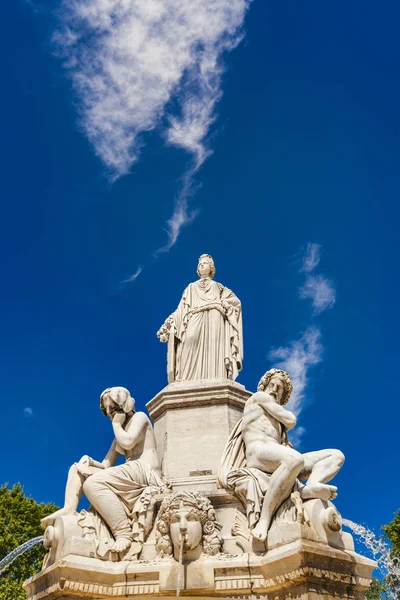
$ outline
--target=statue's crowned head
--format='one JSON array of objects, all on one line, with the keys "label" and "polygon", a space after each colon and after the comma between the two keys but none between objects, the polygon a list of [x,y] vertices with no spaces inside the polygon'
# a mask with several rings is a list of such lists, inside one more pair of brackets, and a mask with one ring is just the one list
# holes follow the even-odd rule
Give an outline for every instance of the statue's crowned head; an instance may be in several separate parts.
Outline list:
[{"label": "statue's crowned head", "polygon": [[109,417],[111,421],[116,412],[124,413],[129,416],[133,415],[135,411],[135,401],[131,396],[129,390],[123,387],[117,386],[116,387],[108,388],[101,393],[100,400],[100,408],[104,415]]},{"label": "statue's crowned head", "polygon": [[289,400],[293,389],[293,384],[291,378],[289,374],[283,370],[275,368],[272,368],[263,375],[258,384],[257,390],[262,392],[269,391],[268,389],[274,381],[281,382],[282,388],[281,397],[279,403],[282,405],[286,404]]},{"label": "statue's crowned head", "polygon": [[208,277],[213,278],[216,272],[216,270],[213,259],[210,255],[206,254],[202,254],[199,258],[198,262],[197,273],[199,277]]}]

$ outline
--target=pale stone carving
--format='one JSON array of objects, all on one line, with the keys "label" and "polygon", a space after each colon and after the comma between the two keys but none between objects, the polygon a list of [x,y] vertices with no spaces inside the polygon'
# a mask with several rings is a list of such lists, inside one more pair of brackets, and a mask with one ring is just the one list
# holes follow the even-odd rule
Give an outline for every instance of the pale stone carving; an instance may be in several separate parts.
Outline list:
[{"label": "pale stone carving", "polygon": [[[323,501],[319,499],[311,499],[303,502],[299,492],[295,491],[278,508],[272,520],[267,539],[269,552],[275,548],[292,542],[299,539],[305,539],[309,541],[326,543],[332,548],[348,551],[354,551],[354,544],[351,534],[343,531],[341,516],[336,507],[329,501]],[[251,535],[248,521],[241,511],[236,510],[231,530],[238,548],[245,552],[264,552],[265,548],[262,543]]]},{"label": "pale stone carving", "polygon": [[[244,553],[236,556],[224,554],[206,557],[203,561],[196,560],[185,564],[181,598],[208,598],[245,600],[251,598],[282,600],[294,599],[299,600],[364,600],[364,594],[371,581],[373,569],[377,566],[374,561],[351,552],[324,546],[320,543],[299,538],[290,543],[263,554]],[[179,564],[173,560],[143,561],[126,561],[122,563],[108,563],[81,556],[69,555],[32,577],[24,585],[28,600],[78,600],[89,599],[132,600],[155,599],[171,600],[176,595]]]},{"label": "pale stone carving", "polygon": [[204,254],[199,259],[197,271],[200,279],[190,284],[183,293],[182,298],[175,312],[169,316],[157,334],[161,342],[168,342],[168,383],[175,381],[227,378],[234,381],[242,367],[243,349],[241,303],[233,292],[221,284],[214,281],[215,267],[211,256]]},{"label": "pale stone carving", "polygon": [[[100,398],[100,407],[104,415],[111,420],[115,438],[104,460],[100,463],[86,455],[70,468],[66,487],[64,507],[42,520],[43,527],[51,526],[58,517],[75,514],[77,522],[82,530],[82,537],[96,540],[96,554],[101,558],[109,556],[109,552],[126,556],[126,552],[133,557],[140,553],[145,537],[152,525],[154,504],[154,495],[162,491],[164,486],[160,476],[160,470],[152,424],[144,412],[135,412],[134,400],[127,389],[119,387],[105,389]],[[91,503],[91,509],[77,514],[78,505],[83,492]],[[113,466],[121,453],[126,459],[125,465]],[[47,537],[52,536],[49,530]]]},{"label": "pale stone carving", "polygon": [[[274,515],[279,506],[297,489],[302,500],[316,498],[325,501],[336,498],[337,488],[327,484],[338,472],[344,463],[344,455],[338,450],[330,449],[301,454],[294,449],[288,441],[287,432],[296,425],[296,416],[282,406],[288,402],[292,389],[292,383],[289,375],[280,369],[271,369],[261,379],[258,386],[258,391],[247,400],[242,418],[232,432],[224,451],[219,479],[222,485],[229,489],[233,489],[246,507],[250,531],[254,538],[265,541]],[[299,481],[308,480],[305,485]]]},{"label": "pale stone carving", "polygon": [[[325,600],[329,598],[363,600],[375,563],[356,554],[351,534],[342,531],[341,516],[329,499],[336,495],[336,487],[327,484],[343,464],[344,456],[338,450],[326,450],[302,455],[291,447],[286,433],[297,423],[293,414],[284,408],[293,387],[288,373],[274,369],[264,374],[254,395],[234,380],[243,361],[240,301],[230,290],[212,280],[216,270],[210,255],[201,256],[198,267],[199,281],[188,286],[176,311],[166,321],[158,333],[160,340],[168,343],[169,384],[146,405],[155,428],[144,413],[135,413],[134,400],[125,388],[109,388],[100,396],[101,411],[111,419],[115,440],[102,463],[85,456],[70,469],[63,508],[42,521],[47,526],[43,540],[47,552],[42,571],[25,583],[28,600],[70,600],[118,598],[133,600],[179,596],[189,598],[272,599]],[[76,512],[83,492],[93,504],[88,511]],[[115,466],[118,455],[125,455],[126,464]],[[225,489],[218,485],[217,477],[222,453],[223,458],[219,479]],[[162,481],[160,464],[169,486]]]},{"label": "pale stone carving", "polygon": [[215,511],[209,499],[202,494],[183,491],[174,493],[164,499],[161,505],[156,521],[156,550],[161,557],[172,556],[177,560],[179,559],[180,546],[182,545],[183,554],[195,549],[202,543],[203,553],[207,555],[216,555],[221,551],[222,543],[222,538],[220,534],[221,526],[217,521]]},{"label": "pale stone carving", "polygon": [[199,491],[206,492],[209,488],[199,488],[194,481],[195,474],[213,476],[213,488],[217,489],[216,476],[226,441],[232,429],[241,416],[247,399],[251,394],[238,382],[225,379],[177,382],[170,384],[156,395],[146,406],[151,419],[154,423],[154,431],[163,474],[174,483],[176,479],[189,478],[188,483],[190,491]]}]

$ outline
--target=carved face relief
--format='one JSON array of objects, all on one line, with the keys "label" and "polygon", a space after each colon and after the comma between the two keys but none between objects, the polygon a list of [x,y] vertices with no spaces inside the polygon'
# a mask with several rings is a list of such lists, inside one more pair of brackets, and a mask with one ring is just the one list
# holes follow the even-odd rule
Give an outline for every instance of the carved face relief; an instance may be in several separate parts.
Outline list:
[{"label": "carved face relief", "polygon": [[280,404],[284,390],[284,385],[282,379],[277,375],[271,378],[265,389],[265,392],[272,396],[278,404]]},{"label": "carved face relief", "polygon": [[221,526],[217,521],[215,511],[209,499],[202,494],[184,491],[174,493],[164,498],[156,519],[156,551],[161,558],[173,555],[178,561],[180,546],[183,541],[182,550],[183,554],[195,549],[202,543],[202,552],[207,555],[215,555],[221,551],[223,540],[220,534]]},{"label": "carved face relief", "polygon": [[202,526],[200,515],[187,506],[182,505],[173,515],[171,519],[170,530],[170,534],[175,556],[179,555],[179,548],[183,540],[183,551],[186,552],[195,548],[200,544],[203,535]]}]

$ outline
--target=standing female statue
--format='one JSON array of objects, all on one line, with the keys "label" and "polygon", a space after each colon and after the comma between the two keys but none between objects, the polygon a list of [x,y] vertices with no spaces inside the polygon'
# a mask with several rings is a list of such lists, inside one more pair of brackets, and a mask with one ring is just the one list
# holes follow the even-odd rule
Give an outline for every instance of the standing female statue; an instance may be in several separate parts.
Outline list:
[{"label": "standing female statue", "polygon": [[241,302],[232,291],[213,280],[216,270],[211,255],[203,254],[199,259],[197,272],[199,276],[199,280],[188,285],[175,312],[167,319],[157,334],[161,342],[168,342],[168,382],[177,381],[227,378],[234,381],[242,367],[243,351]]}]

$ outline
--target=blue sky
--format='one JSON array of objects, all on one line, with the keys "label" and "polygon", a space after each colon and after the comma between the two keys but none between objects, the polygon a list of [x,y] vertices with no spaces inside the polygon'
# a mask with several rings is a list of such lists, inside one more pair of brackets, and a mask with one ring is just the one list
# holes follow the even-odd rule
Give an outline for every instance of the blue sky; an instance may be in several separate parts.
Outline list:
[{"label": "blue sky", "polygon": [[[203,161],[197,153],[166,143],[169,116],[176,116],[185,91],[172,92],[152,131],[139,135],[140,155],[128,173],[111,182],[110,168],[102,162],[77,115],[82,109],[82,97],[68,78],[50,40],[58,25],[52,1],[2,2],[0,9],[3,92],[0,98],[2,117],[2,272],[0,361],[5,412],[0,439],[2,461],[0,481],[21,482],[37,500],[62,503],[67,467],[85,453],[101,460],[111,440],[111,426],[97,408],[101,390],[114,384],[128,387],[141,409],[166,383],[165,346],[159,343],[155,332],[177,304],[184,287],[196,278],[196,262],[201,253],[212,253],[217,267],[216,279],[234,290],[243,303],[245,366],[238,380],[252,390],[263,373],[280,359],[270,359],[273,348],[300,349],[304,367],[310,359],[303,334],[318,331],[315,366],[309,366],[299,419],[302,451],[336,446],[346,454],[346,464],[336,480],[339,487],[338,509],[348,518],[376,528],[389,521],[399,507],[398,428],[399,247],[398,232],[399,207],[400,103],[398,23],[400,10],[396,2],[335,2],[254,0],[244,20],[244,40],[224,58],[226,70],[217,86],[223,94],[216,107],[216,119],[200,142],[214,153]],[[195,209],[197,217],[180,231],[176,244],[153,260],[153,251],[168,244],[168,225],[186,172],[197,187],[189,199],[185,219]],[[301,289],[313,276],[323,277],[333,305],[317,314]],[[319,244],[319,264],[308,274],[300,269],[309,244]],[[140,264],[144,269],[132,284],[120,284],[136,272]],[[199,90],[189,86],[186,97],[203,98]]]}]

